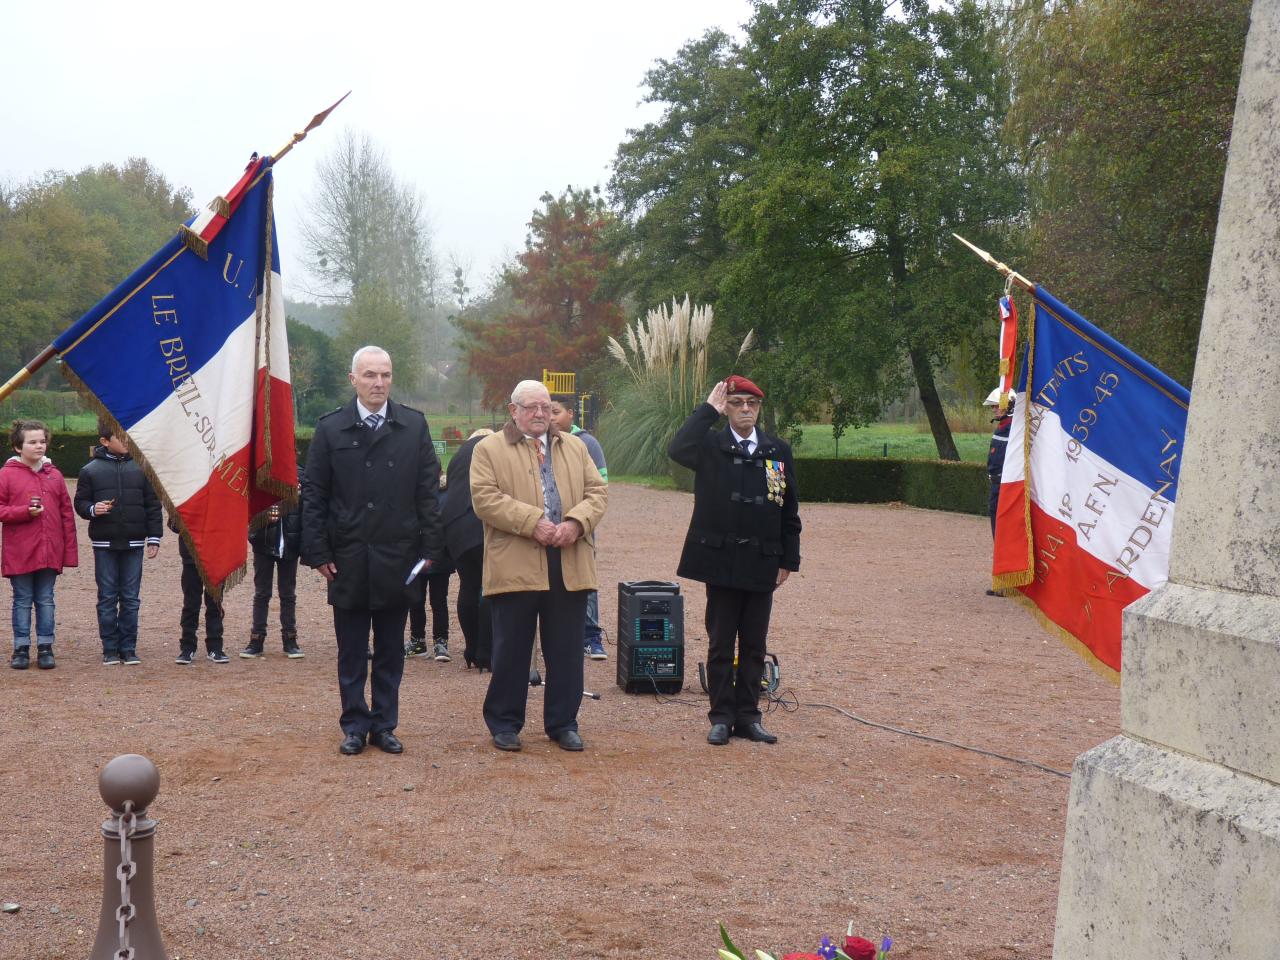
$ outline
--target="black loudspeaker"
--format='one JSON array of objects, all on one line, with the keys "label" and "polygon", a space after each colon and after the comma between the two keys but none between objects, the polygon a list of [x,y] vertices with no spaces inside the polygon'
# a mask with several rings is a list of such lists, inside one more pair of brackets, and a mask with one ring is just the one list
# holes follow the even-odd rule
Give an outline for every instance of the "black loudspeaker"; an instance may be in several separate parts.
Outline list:
[{"label": "black loudspeaker", "polygon": [[681,691],[684,683],[684,637],[683,600],[678,583],[666,581],[632,581],[618,583],[617,684],[627,693],[658,692],[672,694]]}]

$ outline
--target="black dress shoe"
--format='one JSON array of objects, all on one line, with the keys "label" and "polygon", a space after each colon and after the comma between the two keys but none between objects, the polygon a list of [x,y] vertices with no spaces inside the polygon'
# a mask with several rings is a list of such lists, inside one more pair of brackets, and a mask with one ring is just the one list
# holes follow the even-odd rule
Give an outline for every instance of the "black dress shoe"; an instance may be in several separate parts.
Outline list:
[{"label": "black dress shoe", "polygon": [[399,754],[403,752],[403,744],[390,730],[372,732],[369,737],[369,743],[386,753]]},{"label": "black dress shoe", "polygon": [[584,750],[584,744],[582,739],[576,730],[567,730],[562,732],[554,738],[561,749],[573,752],[578,752]]},{"label": "black dress shoe", "polygon": [[360,753],[364,749],[365,741],[363,736],[352,734],[348,734],[344,739],[339,748],[341,754],[348,755],[355,755]]},{"label": "black dress shoe", "polygon": [[735,735],[752,741],[772,744],[778,741],[777,736],[771,733],[759,722],[754,722],[744,726],[735,726]]},{"label": "black dress shoe", "polygon": [[520,751],[522,747],[518,734],[512,731],[502,731],[494,734],[492,739],[495,747],[500,750],[514,752]]},{"label": "black dress shoe", "polygon": [[707,737],[707,742],[712,745],[728,745],[730,733],[728,724],[720,723],[714,723],[711,727]]}]

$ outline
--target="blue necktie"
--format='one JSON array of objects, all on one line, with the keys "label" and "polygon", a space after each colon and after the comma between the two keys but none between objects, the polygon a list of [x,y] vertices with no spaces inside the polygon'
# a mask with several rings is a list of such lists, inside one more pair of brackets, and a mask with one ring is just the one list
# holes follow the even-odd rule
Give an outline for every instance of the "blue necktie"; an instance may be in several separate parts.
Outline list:
[{"label": "blue necktie", "polygon": [[365,423],[369,428],[370,430],[375,431],[378,429],[383,419],[382,415],[378,413],[372,413],[363,419]]}]

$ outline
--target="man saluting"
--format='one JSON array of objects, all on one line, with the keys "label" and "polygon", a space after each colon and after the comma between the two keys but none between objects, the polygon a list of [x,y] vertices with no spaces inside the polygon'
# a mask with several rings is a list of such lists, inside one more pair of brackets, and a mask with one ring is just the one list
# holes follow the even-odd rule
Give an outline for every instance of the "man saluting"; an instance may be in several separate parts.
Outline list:
[{"label": "man saluting", "polygon": [[[762,390],[745,377],[733,376],[715,385],[705,403],[697,407],[670,442],[668,456],[695,472],[695,504],[678,571],[679,576],[706,583],[705,623],[709,640],[707,671],[710,700],[708,743],[727,745],[730,734],[771,744],[778,739],[762,725],[759,701],[773,593],[799,565],[800,522],[792,452],[786,442],[757,428],[763,396]],[[721,415],[728,417],[728,428],[713,429]],[[734,667],[735,643],[739,660]]]}]

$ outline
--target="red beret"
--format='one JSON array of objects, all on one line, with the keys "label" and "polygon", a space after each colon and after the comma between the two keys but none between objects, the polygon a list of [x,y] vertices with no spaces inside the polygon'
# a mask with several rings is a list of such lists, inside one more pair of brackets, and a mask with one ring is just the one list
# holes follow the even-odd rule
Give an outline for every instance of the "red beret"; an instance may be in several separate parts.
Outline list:
[{"label": "red beret", "polygon": [[765,397],[763,391],[755,384],[750,380],[739,375],[731,375],[726,380],[727,393],[732,394],[750,394],[761,398]]}]

